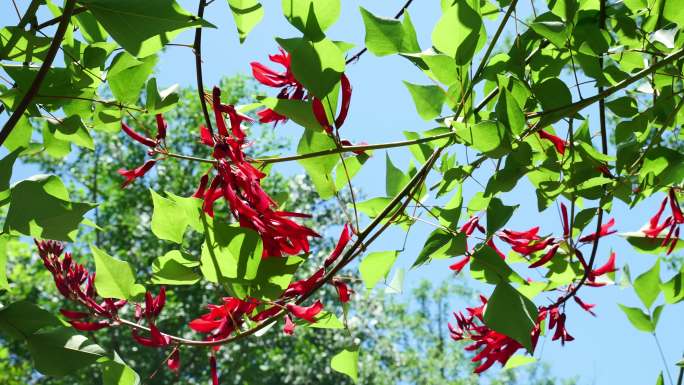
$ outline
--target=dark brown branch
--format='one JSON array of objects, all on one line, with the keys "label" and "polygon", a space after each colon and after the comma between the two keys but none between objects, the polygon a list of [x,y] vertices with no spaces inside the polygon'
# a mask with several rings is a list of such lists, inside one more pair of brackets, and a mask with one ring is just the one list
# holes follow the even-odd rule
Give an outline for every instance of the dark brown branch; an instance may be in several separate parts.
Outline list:
[{"label": "dark brown branch", "polygon": [[0,146],[5,141],[31,102],[33,98],[37,93],[55,58],[56,54],[60,47],[63,38],[70,21],[70,17],[74,9],[75,4],[75,0],[66,0],[62,16],[54,37],[44,59],[43,63],[39,69],[31,85],[0,132]]},{"label": "dark brown branch", "polygon": [[[195,32],[195,36],[193,46],[195,56],[196,76],[197,90],[206,126],[210,133],[213,133],[213,129],[210,118],[205,97],[202,70],[201,44],[202,38],[202,26],[198,26]],[[205,0],[199,0],[197,16],[199,18],[203,18],[205,8],[207,4]]]},{"label": "dark brown branch", "polygon": [[[33,30],[40,30],[49,26],[59,23],[61,19],[61,16],[51,19],[46,21],[34,27]],[[71,17],[84,12],[88,10],[87,9],[86,7],[82,6],[83,7],[78,7],[74,9],[71,15]]]}]

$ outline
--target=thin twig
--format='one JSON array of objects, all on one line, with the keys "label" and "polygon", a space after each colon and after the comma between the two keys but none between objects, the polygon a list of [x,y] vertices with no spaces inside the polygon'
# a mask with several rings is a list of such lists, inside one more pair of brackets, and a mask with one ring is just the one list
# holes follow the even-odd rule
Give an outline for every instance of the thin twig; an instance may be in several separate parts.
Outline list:
[{"label": "thin twig", "polygon": [[[61,20],[61,16],[46,21],[35,26],[34,30],[38,31],[49,26],[56,24]],[[71,15],[72,16],[82,13],[88,10],[85,6],[81,6],[83,7],[78,7],[74,9]]]}]

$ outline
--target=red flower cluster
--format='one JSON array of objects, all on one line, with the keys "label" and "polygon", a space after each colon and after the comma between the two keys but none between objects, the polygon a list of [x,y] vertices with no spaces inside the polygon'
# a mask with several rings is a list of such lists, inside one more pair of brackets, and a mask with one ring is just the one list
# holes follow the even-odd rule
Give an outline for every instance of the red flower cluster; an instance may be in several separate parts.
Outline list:
[{"label": "red flower cluster", "polygon": [[[46,268],[52,275],[58,291],[68,300],[79,303],[87,308],[89,312],[84,312],[62,309],[61,313],[67,318],[72,326],[78,330],[85,331],[95,331],[110,326],[112,320],[116,320],[118,311],[128,302],[107,297],[98,302],[94,282],[95,274],[91,274],[83,265],[76,263],[70,253],[65,253],[63,258],[60,258],[64,251],[64,245],[56,241],[36,241],[39,254]],[[90,321],[84,320],[95,317],[104,318],[106,320]]]},{"label": "red flower cluster", "polygon": [[[254,62],[250,63],[254,78],[262,84],[271,87],[281,89],[278,95],[278,99],[303,100],[310,98],[312,102],[313,113],[319,123],[330,135],[333,129],[333,125],[338,128],[342,126],[346,118],[350,105],[352,90],[351,84],[346,75],[342,74],[340,79],[341,95],[341,104],[340,111],[334,122],[330,122],[328,118],[321,100],[315,97],[308,95],[305,89],[299,81],[295,78],[291,69],[291,59],[290,54],[280,48],[279,53],[275,55],[269,55],[269,59],[273,62],[279,64],[284,67],[284,72],[278,72],[258,62]],[[259,119],[260,123],[279,122],[288,120],[285,116],[279,114],[271,109],[265,109],[258,112]]]},{"label": "red flower cluster", "polygon": [[[213,108],[218,128],[218,134],[212,136],[203,125],[200,129],[200,136],[203,143],[213,148],[213,156],[217,161],[215,168],[217,174],[208,186],[208,176],[201,179],[198,189],[194,196],[204,200],[203,210],[213,217],[213,203],[220,198],[225,199],[233,216],[242,227],[250,228],[260,234],[264,243],[263,257],[291,255],[309,251],[308,237],[317,237],[318,233],[293,221],[290,217],[309,217],[304,214],[276,211],[277,203],[261,188],[261,181],[266,175],[248,163],[244,151],[246,136],[240,124],[250,118],[238,113],[232,105],[223,105],[220,100],[220,89],[213,88]],[[230,122],[230,132],[223,117],[224,113],[228,114]]]},{"label": "red flower cluster", "polygon": [[[487,298],[481,295],[482,306],[465,309],[469,313],[465,315],[461,312],[453,314],[456,319],[457,325],[448,324],[451,338],[456,341],[469,340],[473,342],[464,349],[468,351],[478,351],[476,355],[472,358],[472,362],[477,362],[481,364],[475,368],[474,372],[479,374],[491,367],[494,363],[498,362],[504,366],[508,360],[515,352],[523,347],[520,343],[509,337],[501,333],[494,331],[484,324],[484,309],[487,303]],[[532,336],[532,345],[535,346],[539,335],[539,328],[535,327]]]},{"label": "red flower cluster", "polygon": [[[284,67],[285,71],[280,73],[273,70],[258,62],[254,62],[250,63],[254,78],[261,83],[267,86],[281,89],[277,97],[280,99],[304,100],[306,96],[305,89],[295,78],[291,70],[291,59],[290,54],[280,48],[278,54],[268,56],[272,62],[279,64]],[[281,115],[270,109],[265,109],[258,112],[259,120],[262,123],[276,122],[275,123],[288,120],[285,116]]]},{"label": "red flower cluster", "polygon": [[258,301],[243,301],[239,299],[231,297],[223,298],[223,304],[219,305],[209,304],[208,307],[210,311],[189,323],[189,327],[194,330],[201,333],[210,334],[206,339],[209,341],[219,340],[227,337],[240,328],[244,321],[243,316],[251,314],[258,304]]},{"label": "red flower cluster", "polygon": [[[121,121],[122,130],[125,134],[134,140],[154,150],[158,146],[165,140],[167,125],[160,113],[155,116],[157,125],[157,134],[155,139],[149,138],[137,132],[128,126],[125,122]],[[142,165],[136,168],[128,170],[122,168],[116,171],[126,179],[120,187],[124,188],[131,183],[137,178],[144,176],[149,170],[153,168],[157,161],[155,158],[147,161]]]},{"label": "red flower cluster", "polygon": [[[660,236],[662,232],[668,229],[666,235],[660,245],[663,247],[669,244],[667,255],[671,254],[679,241],[680,229],[679,225],[684,224],[684,216],[678,202],[675,191],[671,188],[668,193],[668,197],[664,198],[657,212],[641,230],[648,238],[656,238]],[[668,202],[670,207],[671,214],[660,224],[660,219]]]},{"label": "red flower cluster", "polygon": [[137,322],[144,318],[148,324],[150,337],[145,337],[138,335],[138,329],[133,329],[132,334],[134,339],[141,345],[149,347],[162,347],[167,346],[170,342],[170,338],[160,332],[156,325],[156,319],[163,309],[166,301],[166,292],[165,287],[161,286],[159,293],[155,298],[150,292],[146,292],[144,309],[141,304],[136,304],[135,313],[135,318]]},{"label": "red flower cluster", "polygon": [[[469,340],[473,342],[464,349],[477,352],[471,361],[479,363],[474,372],[479,374],[488,369],[498,361],[503,367],[514,353],[525,347],[517,341],[499,332],[493,330],[484,324],[484,310],[488,299],[480,294],[480,299],[482,303],[479,307],[466,308],[467,314],[455,313],[456,325],[448,324],[451,338],[457,341]],[[548,330],[555,329],[552,341],[560,340],[562,344],[575,339],[565,329],[566,316],[556,304],[548,307],[540,307],[536,323],[531,332],[532,352],[536,346],[541,332],[541,324],[548,318]],[[575,296],[576,301],[586,310],[590,312],[593,305],[586,305]]]}]

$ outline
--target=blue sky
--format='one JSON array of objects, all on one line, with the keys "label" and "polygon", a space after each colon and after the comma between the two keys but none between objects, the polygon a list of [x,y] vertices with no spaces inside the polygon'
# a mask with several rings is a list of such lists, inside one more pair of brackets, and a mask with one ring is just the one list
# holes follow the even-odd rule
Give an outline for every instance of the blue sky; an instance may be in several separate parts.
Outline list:
[{"label": "blue sky", "polygon": [[[615,303],[619,302],[631,306],[639,306],[639,301],[631,289],[624,290],[614,286],[602,288],[586,288],[581,291],[582,300],[596,304],[598,317],[594,318],[571,303],[568,307],[568,330],[577,339],[562,347],[556,342],[541,340],[535,356],[552,365],[553,374],[563,377],[579,375],[583,384],[653,384],[663,366],[652,336],[634,330]],[[399,57],[378,58],[368,53],[359,62],[348,66],[347,73],[354,87],[351,109],[343,130],[343,136],[357,142],[377,143],[404,139],[402,131],[422,131],[436,127],[436,123],[423,121],[418,115],[402,80],[429,85],[428,78],[407,61]],[[243,45],[239,44],[227,2],[218,0],[207,9],[206,19],[218,26],[218,30],[204,30],[204,84],[208,89],[222,77],[237,74],[249,74],[251,60],[267,62],[267,55],[278,50],[273,37],[295,37],[300,33],[283,20],[279,1],[265,1],[265,18],[253,31]],[[534,190],[526,180],[521,180],[515,191],[503,195],[504,203],[521,205],[508,226],[519,229],[540,225],[543,233],[559,232],[560,228],[558,214],[554,207],[541,213],[537,212]],[[363,45],[364,29],[358,9],[360,4],[375,14],[390,17],[404,1],[368,1],[344,0],[340,20],[327,33],[332,39],[353,42],[359,47]],[[157,76],[160,89],[175,83],[185,86],[194,86],[194,57],[190,48],[170,46],[161,58]],[[684,350],[684,340],[681,333],[684,310],[682,306],[668,306],[663,313],[657,332],[667,359],[671,362],[678,360]],[[633,277],[647,269],[655,260],[654,256],[636,253],[623,239],[614,236],[601,242],[598,256],[601,264],[612,250],[617,251],[619,267],[629,262]],[[354,181],[367,197],[384,196],[385,151],[377,151]],[[617,200],[610,215],[616,218],[618,231],[635,231],[653,214],[661,196],[641,203],[631,210]],[[423,49],[430,47],[430,33],[440,14],[439,0],[416,0],[409,10]],[[409,267],[433,227],[419,223],[411,230],[406,249],[399,258],[397,266]],[[435,261],[426,267],[408,271],[406,281],[408,286],[422,278],[445,279],[453,274],[447,267],[452,261]],[[371,247],[372,251],[397,249],[397,239],[403,239],[404,233],[395,229],[387,232]],[[396,165],[406,171],[410,158],[408,151],[394,148],[389,154]],[[0,20],[3,25],[17,22],[8,2],[1,7]],[[298,137],[302,130],[290,123],[276,128],[282,136]],[[465,200],[481,189],[476,183],[469,182],[464,185]],[[596,111],[585,109],[584,114],[589,116],[591,131],[596,132]],[[23,178],[37,171],[20,166],[13,179]],[[292,163],[278,166],[283,172],[300,172],[298,165]],[[530,13],[529,2],[524,2],[517,15],[524,20]],[[185,32],[176,39],[176,43],[192,43],[192,32]],[[194,13],[197,1],[179,1],[186,8]],[[595,90],[588,86],[582,89],[584,95],[591,95]],[[454,301],[454,310],[460,310],[465,304]],[[463,147],[456,150],[460,160],[464,160]],[[491,171],[493,166],[486,164],[483,172]],[[515,33],[511,23],[506,33]],[[492,288],[475,285],[486,292]],[[670,369],[676,377],[676,368],[672,364]],[[517,25],[521,32],[526,28],[522,25]],[[6,115],[1,115],[0,122],[4,122]]]}]

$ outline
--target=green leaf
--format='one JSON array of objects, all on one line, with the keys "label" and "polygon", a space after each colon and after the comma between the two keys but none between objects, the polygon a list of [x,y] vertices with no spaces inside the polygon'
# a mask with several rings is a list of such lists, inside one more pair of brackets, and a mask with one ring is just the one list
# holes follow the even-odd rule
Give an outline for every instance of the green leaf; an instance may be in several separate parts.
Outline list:
[{"label": "green leaf", "polygon": [[398,194],[409,182],[410,178],[399,169],[395,167],[390,158],[388,153],[386,153],[386,192],[388,196],[392,197]]},{"label": "green leaf", "polygon": [[340,0],[282,0],[283,14],[290,23],[306,35],[312,38],[321,38],[326,30],[339,19],[340,11]]},{"label": "green leaf", "polygon": [[664,385],[664,379],[663,374],[664,373],[660,372],[658,377],[656,381],[656,385]]},{"label": "green leaf", "polygon": [[243,288],[244,294],[257,299],[275,300],[280,297],[292,281],[294,274],[305,259],[295,256],[290,257],[268,258],[262,260],[259,266],[256,278]]},{"label": "green leaf", "polygon": [[505,282],[498,283],[487,304],[484,314],[484,323],[492,329],[510,337],[522,344],[529,352],[533,351],[531,336],[532,330],[536,323],[538,312],[536,307],[533,302],[521,294],[509,284]]},{"label": "green leaf", "polygon": [[10,194],[10,183],[14,164],[22,150],[21,148],[11,152],[6,156],[0,160],[0,206],[4,205],[6,201]]},{"label": "green leaf", "polygon": [[386,285],[385,292],[387,294],[400,294],[403,292],[403,288],[405,272],[404,268],[398,268],[395,273],[389,284]]},{"label": "green leaf", "polygon": [[662,12],[662,16],[671,21],[677,24],[680,28],[684,27],[684,9],[678,1],[674,0],[666,0]]},{"label": "green leaf", "polygon": [[496,107],[496,113],[500,122],[507,126],[508,130],[517,136],[521,134],[526,127],[526,120],[523,111],[513,95],[506,89],[504,87],[500,93]]},{"label": "green leaf", "polygon": [[51,39],[47,37],[38,36],[32,31],[27,31],[14,27],[5,27],[0,32],[0,59],[23,63],[26,62],[42,62],[50,45]]},{"label": "green leaf", "polygon": [[332,357],[330,365],[332,369],[338,372],[346,375],[350,377],[354,382],[358,382],[358,360],[359,354],[358,347],[353,347],[349,348],[346,348],[339,353]]},{"label": "green leaf", "polygon": [[153,284],[174,285],[192,285],[199,281],[200,277],[193,269],[201,264],[197,261],[189,259],[179,250],[171,250],[163,256],[156,258],[152,265],[152,276],[151,281]]},{"label": "green leaf", "polygon": [[0,235],[0,290],[9,290],[10,288],[9,283],[7,277],[7,249],[8,235]]},{"label": "green leaf", "polygon": [[362,202],[358,202],[356,206],[359,211],[367,215],[372,218],[376,217],[384,210],[387,205],[391,202],[392,198],[386,197],[376,197]]},{"label": "green leaf", "polygon": [[308,327],[324,329],[340,329],[344,328],[344,325],[335,314],[325,311],[321,311],[315,318],[313,323],[308,323],[308,321],[303,321]]},{"label": "green leaf", "polygon": [[119,102],[127,104],[135,104],[138,100],[141,92],[146,83],[147,78],[151,75],[158,60],[157,55],[152,55],[140,60],[137,59],[127,52],[122,52],[114,57],[107,73],[107,80],[113,95]]},{"label": "green leaf", "polygon": [[404,83],[410,92],[418,113],[425,121],[430,120],[440,115],[442,110],[442,107],[446,98],[446,93],[441,87],[433,85],[420,85],[414,84],[404,81]]},{"label": "green leaf", "polygon": [[183,242],[183,237],[188,226],[192,227],[196,230],[201,231],[200,210],[202,201],[198,199],[181,197],[168,193],[169,198],[165,198],[154,191],[150,189],[154,207],[151,223],[151,227],[152,231],[158,238],[168,240],[179,244]]},{"label": "green leaf", "polygon": [[87,337],[75,333],[73,329],[60,327],[58,328],[38,331],[27,338],[28,348],[34,362],[34,368],[45,375],[57,377],[69,375],[82,368],[91,365],[107,353],[98,345],[89,340]]},{"label": "green leaf", "polygon": [[107,253],[91,244],[91,250],[95,262],[96,270],[95,287],[99,295],[105,298],[129,299],[145,292],[145,288],[141,285],[135,283],[135,276],[132,268],[127,262],[116,259],[108,255]]},{"label": "green leaf", "polygon": [[536,358],[528,355],[516,354],[511,357],[506,363],[503,369],[511,369],[530,364],[536,362]]},{"label": "green leaf", "polygon": [[109,360],[102,364],[102,379],[103,385],[136,385],[140,384],[140,377],[135,371],[123,363],[111,360]]},{"label": "green leaf", "polygon": [[497,121],[487,120],[478,123],[474,125],[467,126],[460,123],[456,124],[455,131],[458,137],[467,145],[472,147],[490,157],[499,159],[511,151],[511,140],[505,126]]},{"label": "green leaf", "polygon": [[71,142],[81,147],[90,149],[94,149],[94,143],[90,134],[79,116],[74,115],[60,120],[48,120],[48,126],[51,132],[54,136],[58,140]]},{"label": "green leaf", "polygon": [[655,307],[655,308],[652,315],[652,321],[654,329],[656,328],[663,310],[665,308],[665,304],[661,304],[661,305]]},{"label": "green leaf", "polygon": [[434,47],[438,50],[454,58],[458,65],[467,65],[472,59],[478,45],[479,36],[482,26],[482,20],[478,12],[472,8],[468,1],[458,1],[453,3],[449,8],[443,10],[443,14],[436,25],[431,36]]},{"label": "green leaf", "polygon": [[674,304],[680,302],[684,300],[684,279],[682,271],[680,271],[669,280],[661,284],[660,288],[663,292],[666,303],[670,304]]},{"label": "green leaf", "polygon": [[[318,193],[322,199],[327,199],[333,196],[336,191],[334,178],[331,174],[339,160],[339,154],[334,154],[313,158],[298,160],[310,176],[315,187]],[[297,149],[297,154],[303,154],[315,152],[333,148],[337,148],[334,142],[326,133],[309,130],[305,130]]]},{"label": "green leaf", "polygon": [[47,175],[37,175],[19,182],[10,189],[10,204],[4,226],[4,232],[16,232],[33,237],[66,241],[72,241],[85,213],[96,206],[88,203],[71,202],[67,191],[64,185],[58,177]]},{"label": "green leaf", "polygon": [[238,32],[240,41],[242,44],[244,42],[247,36],[256,25],[262,20],[264,13],[263,7],[259,1],[255,0],[228,0]]},{"label": "green leaf", "polygon": [[24,340],[39,330],[44,328],[60,326],[64,326],[59,319],[49,312],[28,301],[18,301],[0,309],[0,329],[12,338],[19,340]]},{"label": "green leaf", "polygon": [[151,78],[147,83],[146,92],[146,106],[148,114],[160,114],[172,109],[179,99],[178,90],[180,85],[175,84],[161,91],[158,90],[157,83],[155,78]]},{"label": "green leaf", "polygon": [[333,89],[340,80],[341,75],[345,69],[345,61],[342,52],[335,43],[326,38],[315,41],[311,41],[304,38],[292,38],[288,39],[276,38],[277,42],[288,52],[291,54],[291,68],[295,78],[309,91],[315,96],[321,99],[325,98]]},{"label": "green leaf", "polygon": [[537,18],[534,22],[530,24],[530,28],[539,35],[547,39],[558,48],[564,48],[569,40],[570,36],[565,23],[555,15],[547,13]]},{"label": "green leaf", "polygon": [[145,57],[158,51],[166,44],[172,41],[182,30],[194,27],[215,27],[210,23],[197,17],[182,8],[173,0],[148,0],[144,1],[132,0],[81,0],[80,3],[90,10],[97,20],[118,44],[129,53],[138,57]]},{"label": "green leaf", "polygon": [[377,56],[382,56],[399,53],[410,53],[419,52],[420,48],[416,37],[416,33],[409,17],[408,12],[405,12],[403,22],[393,19],[377,17],[362,7],[359,8],[365,25],[365,42],[366,46],[370,52]]},{"label": "green leaf", "polygon": [[363,281],[367,289],[371,289],[375,287],[379,281],[386,278],[398,256],[398,251],[383,251],[381,252],[374,252],[367,255],[361,262],[359,266],[359,270]]},{"label": "green leaf", "polygon": [[652,333],[655,329],[648,314],[644,313],[641,309],[632,307],[628,307],[621,304],[617,304],[620,308],[626,315],[629,320],[636,329],[642,331]]},{"label": "green leaf", "polygon": [[30,144],[33,128],[26,115],[22,115],[17,123],[3,144],[3,146],[12,152],[16,150],[25,148],[29,146]]},{"label": "green leaf", "polygon": [[505,225],[508,222],[519,205],[509,206],[504,205],[502,201],[498,198],[492,198],[487,208],[487,235],[490,236]]},{"label": "green leaf", "polygon": [[520,276],[488,245],[482,245],[481,247],[477,247],[470,264],[471,275],[476,279],[493,284],[497,284],[500,282],[514,282],[522,284],[528,283]]},{"label": "green leaf", "polygon": [[553,110],[568,106],[572,103],[572,96],[566,84],[561,80],[555,77],[547,79],[541,83],[534,86],[533,89],[535,97],[538,99],[544,111]]},{"label": "green leaf", "polygon": [[639,276],[634,281],[633,286],[636,293],[647,309],[649,309],[660,293],[660,261],[658,258],[655,263],[650,269]]},{"label": "green leaf", "polygon": [[460,232],[456,234],[454,234],[447,232],[442,229],[437,229],[430,234],[412,267],[416,267],[426,263],[427,262],[432,259],[440,259],[463,255],[466,251],[466,238],[465,234]]},{"label": "green leaf", "polygon": [[219,282],[227,280],[248,281],[256,278],[263,251],[263,243],[259,234],[250,229],[231,225],[221,222],[214,222],[211,230],[205,229],[206,240],[202,247],[201,258],[201,271],[205,278],[212,282]]},{"label": "green leaf", "polygon": [[313,113],[312,103],[309,101],[290,99],[274,98],[270,97],[259,100],[264,106],[290,119],[299,125],[314,132],[321,131],[321,126],[318,122]]}]

